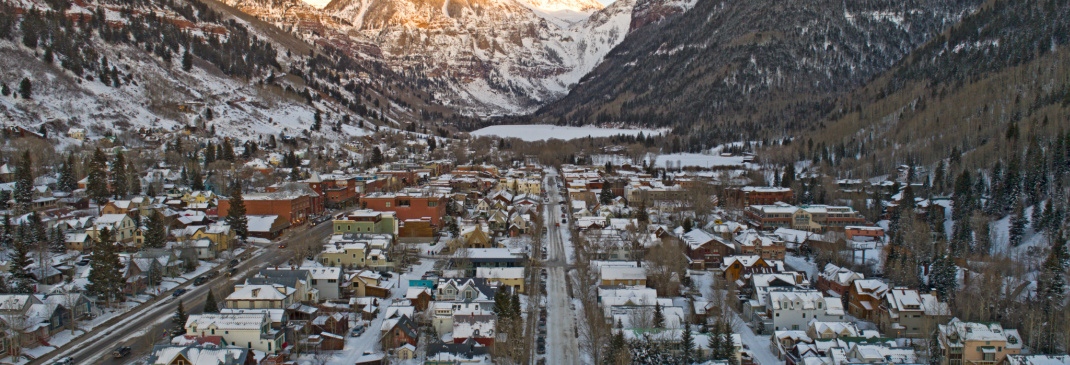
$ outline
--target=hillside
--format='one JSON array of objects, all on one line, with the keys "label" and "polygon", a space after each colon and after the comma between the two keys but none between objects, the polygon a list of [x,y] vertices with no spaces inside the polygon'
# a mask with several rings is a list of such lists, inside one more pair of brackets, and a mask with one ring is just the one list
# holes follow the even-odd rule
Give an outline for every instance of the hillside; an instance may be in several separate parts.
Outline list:
[{"label": "hillside", "polygon": [[689,12],[667,16],[664,21],[632,33],[564,98],[539,110],[535,119],[556,123],[622,122],[647,126],[678,128],[676,132],[698,136],[701,140],[738,139],[740,135],[810,128],[805,116],[827,112],[835,97],[858,87],[890,67],[914,49],[976,8],[978,0],[944,1],[929,0],[848,2],[819,0],[790,2],[754,1],[731,2],[713,1],[698,2]]},{"label": "hillside", "polygon": [[[985,7],[919,49],[894,68],[838,102],[838,107],[821,124],[826,126],[806,137],[833,152],[827,157],[839,168],[878,173],[889,166],[911,162],[928,165],[942,159],[963,160],[967,166],[988,168],[996,161],[1023,156],[1026,149],[1038,139],[1042,145],[1066,131],[1070,112],[1070,20],[1064,15],[1070,13],[1070,0],[1000,1],[988,2]],[[798,147],[786,154],[799,155]]]},{"label": "hillside", "polygon": [[[436,106],[419,102],[421,95],[391,75],[340,55],[303,53],[313,48],[282,32],[271,38],[265,24],[253,24],[200,0],[156,2],[96,2],[55,0],[48,2],[2,2],[0,16],[0,80],[5,91],[0,100],[0,119],[7,124],[64,134],[69,127],[86,127],[92,135],[156,128],[167,130],[193,125],[215,128],[220,135],[248,139],[274,134],[320,136],[335,140],[365,133],[376,124],[396,126],[418,119]],[[388,102],[396,105],[388,112],[378,110]],[[23,79],[29,86],[29,96],[22,91]],[[364,130],[357,124],[367,120]]]}]

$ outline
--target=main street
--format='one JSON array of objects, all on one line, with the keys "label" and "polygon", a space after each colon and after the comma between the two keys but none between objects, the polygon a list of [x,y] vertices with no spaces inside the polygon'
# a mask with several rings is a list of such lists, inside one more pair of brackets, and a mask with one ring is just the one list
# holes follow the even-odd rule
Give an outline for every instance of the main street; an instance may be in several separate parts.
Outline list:
[{"label": "main street", "polygon": [[571,309],[571,298],[567,281],[568,264],[567,259],[568,255],[561,235],[563,231],[568,232],[567,224],[557,225],[563,212],[560,203],[564,201],[558,188],[559,179],[556,170],[552,170],[547,176],[544,185],[549,201],[544,210],[544,225],[548,230],[548,240],[543,246],[548,252],[548,260],[543,261],[544,267],[548,270],[547,291],[547,309],[548,313],[547,334],[547,364],[578,364],[580,360],[578,344],[575,311]]},{"label": "main street", "polygon": [[[284,237],[242,260],[236,268],[237,274],[233,276],[219,275],[201,285],[193,287],[191,281],[179,286],[189,290],[178,298],[174,298],[167,292],[139,308],[119,316],[114,325],[102,325],[64,346],[29,363],[30,365],[47,364],[52,360],[68,356],[72,357],[75,364],[102,364],[115,365],[129,363],[148,354],[153,345],[169,343],[163,331],[174,328],[171,320],[181,299],[186,313],[201,313],[209,288],[217,294],[217,302],[222,303],[222,293],[229,293],[234,284],[240,283],[265,267],[281,265],[291,260],[300,261],[302,257],[294,257],[300,250],[281,249],[277,247],[282,242],[288,246],[309,247],[323,242],[332,232],[332,225],[329,221],[316,226],[307,225],[295,228]],[[129,346],[132,350],[131,354],[121,359],[116,359],[111,356],[112,351],[118,346]],[[226,271],[224,264],[223,267],[215,270]]]}]

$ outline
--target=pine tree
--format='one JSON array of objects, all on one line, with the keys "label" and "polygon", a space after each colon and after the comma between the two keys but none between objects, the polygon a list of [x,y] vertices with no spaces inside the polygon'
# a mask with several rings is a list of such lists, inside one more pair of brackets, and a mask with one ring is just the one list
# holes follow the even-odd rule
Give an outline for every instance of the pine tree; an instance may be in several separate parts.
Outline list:
[{"label": "pine tree", "polygon": [[127,195],[129,178],[126,168],[127,164],[124,155],[121,151],[117,151],[114,159],[112,165],[111,183],[112,193],[115,199],[122,199]]},{"label": "pine tree", "polygon": [[33,199],[33,184],[32,161],[28,150],[22,154],[16,169],[15,180],[14,198],[18,206],[18,211],[23,212],[27,211]]},{"label": "pine tree", "polygon": [[611,190],[608,185],[604,185],[599,195],[599,200],[602,205],[608,205],[612,203],[614,196]]},{"label": "pine tree", "polygon": [[513,319],[519,319],[522,312],[521,308],[520,299],[518,293],[514,292],[511,297],[510,306],[510,312]]},{"label": "pine tree", "polygon": [[107,160],[103,152],[98,147],[94,152],[93,156],[90,161],[88,168],[87,191],[88,197],[95,201],[98,205],[102,205],[107,202],[110,194],[107,175],[105,169],[107,164]]},{"label": "pine tree", "polygon": [[715,324],[711,329],[711,332],[707,333],[708,339],[707,347],[710,349],[710,360],[725,360],[721,355],[721,350],[723,347],[724,335],[721,331],[721,327]]},{"label": "pine tree", "polygon": [[63,232],[58,225],[53,228],[49,245],[50,249],[54,252],[58,253],[62,253],[66,251],[66,236],[64,232]]},{"label": "pine tree", "polygon": [[92,248],[90,256],[91,266],[86,289],[89,294],[95,296],[98,301],[103,301],[110,304],[111,302],[122,298],[122,289],[124,282],[121,271],[123,266],[119,259],[116,246],[113,241],[112,234],[109,229],[105,228],[99,232],[96,241]]},{"label": "pine tree", "polygon": [[229,139],[224,139],[222,146],[222,159],[232,162],[235,160],[236,156],[232,145]]},{"label": "pine tree", "polygon": [[1020,245],[1024,239],[1025,229],[1027,223],[1027,219],[1024,212],[1024,205],[1019,201],[1015,206],[1013,216],[1011,217],[1008,235],[1009,235],[1009,242],[1013,248]]},{"label": "pine tree", "polygon": [[188,49],[183,53],[182,66],[183,70],[187,72],[191,71],[192,67],[192,56]]},{"label": "pine tree", "polygon": [[177,305],[176,312],[172,318],[172,322],[176,328],[184,328],[186,323],[188,319],[188,315],[185,311],[183,301],[179,299],[178,307]]},{"label": "pine tree", "polygon": [[682,359],[685,364],[690,364],[695,361],[694,350],[695,345],[693,336],[690,329],[690,325],[685,325],[682,331],[680,345],[682,353]]},{"label": "pine tree", "polygon": [[796,172],[795,171],[794,163],[789,163],[785,168],[782,178],[780,179],[781,183],[780,186],[789,188],[793,186],[795,179]]},{"label": "pine tree", "polygon": [[378,146],[377,146],[373,148],[371,157],[370,161],[372,166],[377,166],[381,165],[384,161],[383,160],[383,156],[382,152],[379,148]]},{"label": "pine tree", "polygon": [[214,292],[211,290],[209,290],[205,302],[203,310],[204,313],[219,313],[219,310],[217,302],[214,296]]},{"label": "pine tree", "polygon": [[243,198],[240,184],[235,183],[232,189],[232,193],[229,201],[230,205],[225,219],[227,223],[236,234],[239,237],[244,241],[248,239],[248,219],[246,216],[246,209]]},{"label": "pine tree", "polygon": [[25,99],[32,99],[32,86],[30,81],[28,78],[24,78],[20,83],[20,95]]},{"label": "pine tree", "polygon": [[652,324],[654,328],[664,328],[665,320],[660,303],[655,303],[655,311],[653,316],[653,320]]},{"label": "pine tree", "polygon": [[131,195],[141,195],[142,191],[142,186],[139,174],[136,172],[138,171],[132,161],[129,161],[127,168],[127,173],[129,176],[129,186],[128,190]]},{"label": "pine tree", "polygon": [[506,290],[504,284],[503,286],[499,286],[494,296],[494,301],[493,310],[496,315],[500,317],[509,317],[510,305],[510,299],[509,295]]},{"label": "pine tree", "polygon": [[27,268],[30,264],[30,258],[31,244],[27,240],[21,239],[16,239],[13,243],[13,251],[9,258],[9,262],[13,291],[17,293],[29,294],[34,292],[33,286],[34,280],[31,274]]},{"label": "pine tree", "polygon": [[314,122],[311,129],[314,131],[320,131],[322,127],[322,120],[323,120],[321,112],[318,109],[314,115]]},{"label": "pine tree", "polygon": [[1041,273],[1038,278],[1036,294],[1035,300],[1041,303],[1043,311],[1048,312],[1053,311],[1064,302],[1067,285],[1065,276],[1067,261],[1070,257],[1067,251],[1065,238],[1061,237],[1052,242],[1052,248],[1041,268]]},{"label": "pine tree", "polygon": [[951,258],[947,255],[940,255],[932,262],[930,277],[930,284],[937,293],[939,297],[945,301],[950,301],[954,294],[957,287],[957,266]]},{"label": "pine tree", "polygon": [[149,217],[146,224],[144,239],[144,246],[152,248],[161,248],[165,246],[167,233],[163,217],[158,211],[154,211]]},{"label": "pine tree", "polygon": [[204,180],[200,170],[198,166],[194,164],[189,170],[190,188],[194,190],[199,191],[205,190]]},{"label": "pine tree", "polygon": [[66,161],[61,166],[58,181],[58,186],[61,191],[70,192],[77,189],[77,184],[78,178],[75,174],[74,167],[74,158],[73,154],[68,154]]}]

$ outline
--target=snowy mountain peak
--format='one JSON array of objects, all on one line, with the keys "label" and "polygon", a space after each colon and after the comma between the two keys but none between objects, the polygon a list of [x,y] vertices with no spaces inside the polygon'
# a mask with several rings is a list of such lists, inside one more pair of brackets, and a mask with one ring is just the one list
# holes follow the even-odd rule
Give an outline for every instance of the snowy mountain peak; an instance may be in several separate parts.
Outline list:
[{"label": "snowy mountain peak", "polygon": [[533,8],[549,12],[565,11],[588,12],[595,11],[603,9],[605,6],[597,1],[593,0],[520,0]]}]

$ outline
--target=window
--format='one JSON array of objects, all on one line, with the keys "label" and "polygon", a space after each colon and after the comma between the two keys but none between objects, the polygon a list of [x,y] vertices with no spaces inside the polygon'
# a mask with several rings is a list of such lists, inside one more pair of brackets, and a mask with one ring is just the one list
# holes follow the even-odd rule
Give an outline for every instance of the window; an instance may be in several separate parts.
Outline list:
[{"label": "window", "polygon": [[427,206],[430,207],[437,207],[438,203],[437,201],[429,201]]}]

